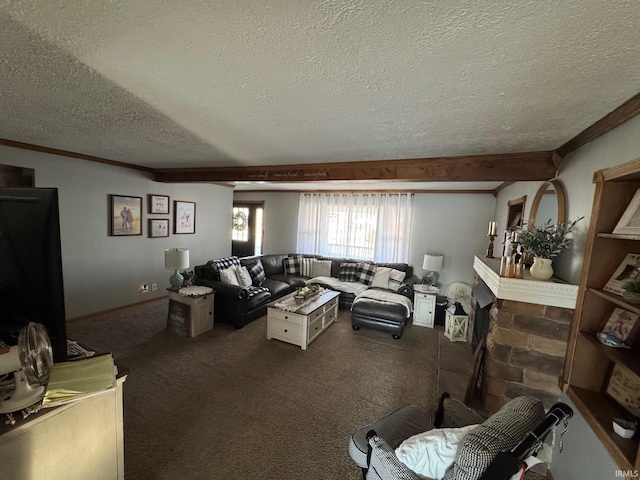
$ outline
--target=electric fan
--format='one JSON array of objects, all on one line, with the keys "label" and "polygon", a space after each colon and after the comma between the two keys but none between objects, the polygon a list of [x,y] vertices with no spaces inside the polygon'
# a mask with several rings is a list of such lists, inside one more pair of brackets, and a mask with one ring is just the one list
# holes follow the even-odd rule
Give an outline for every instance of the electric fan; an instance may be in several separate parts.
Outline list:
[{"label": "electric fan", "polygon": [[9,347],[0,348],[0,376],[13,373],[13,386],[5,393],[0,393],[0,413],[8,413],[15,412],[28,407],[38,402],[44,397],[48,376],[53,363],[51,343],[46,330],[42,324],[32,322],[20,330],[17,345]]}]

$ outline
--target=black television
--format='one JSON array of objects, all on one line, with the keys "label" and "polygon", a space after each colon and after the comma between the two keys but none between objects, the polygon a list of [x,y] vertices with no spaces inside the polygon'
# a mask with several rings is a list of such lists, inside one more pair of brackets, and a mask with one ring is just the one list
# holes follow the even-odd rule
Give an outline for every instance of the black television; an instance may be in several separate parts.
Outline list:
[{"label": "black television", "polygon": [[29,322],[37,322],[45,327],[50,338],[55,362],[67,361],[67,343],[58,200],[57,188],[9,188],[0,188],[0,340],[10,345],[17,343],[18,331]]}]

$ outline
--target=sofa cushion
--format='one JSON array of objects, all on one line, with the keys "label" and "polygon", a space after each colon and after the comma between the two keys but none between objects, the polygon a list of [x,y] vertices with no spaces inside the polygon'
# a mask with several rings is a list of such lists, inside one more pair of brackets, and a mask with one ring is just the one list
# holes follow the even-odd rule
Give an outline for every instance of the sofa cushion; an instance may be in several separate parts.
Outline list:
[{"label": "sofa cushion", "polygon": [[332,262],[329,260],[322,260],[314,259],[311,273],[310,277],[315,277],[324,276],[326,277],[331,276],[331,266]]},{"label": "sofa cushion", "polygon": [[279,297],[289,292],[292,288],[288,283],[281,281],[275,280],[274,277],[269,277],[263,282],[263,287],[266,287],[274,298],[274,299]]},{"label": "sofa cushion", "polygon": [[544,419],[545,414],[542,402],[533,396],[522,396],[511,400],[500,410],[466,436],[459,446],[453,467],[446,472],[445,480],[475,480],[479,478],[499,452],[511,450],[533,429]]},{"label": "sofa cushion", "polygon": [[392,269],[390,273],[389,280],[389,284],[388,288],[396,292],[399,290],[406,276],[406,272],[394,269]]},{"label": "sofa cushion", "polygon": [[257,260],[246,267],[248,271],[251,276],[253,285],[256,286],[261,286],[265,280],[266,276],[263,265],[260,259],[255,259]]},{"label": "sofa cushion", "polygon": [[367,262],[363,262],[358,264],[358,281],[364,284],[369,286],[372,282],[375,274],[376,268],[376,264]]},{"label": "sofa cushion", "polygon": [[280,274],[284,273],[283,260],[290,255],[284,254],[265,254],[260,256],[250,257],[246,258],[247,263],[251,263],[259,258],[263,266],[266,276],[268,277],[275,274]]},{"label": "sofa cushion", "polygon": [[253,280],[251,276],[248,271],[247,267],[243,266],[238,266],[235,270],[238,281],[239,286],[243,287],[247,287],[252,286]]},{"label": "sofa cushion", "polygon": [[307,277],[311,277],[312,275],[312,269],[314,258],[308,257],[300,257],[300,274],[303,276]]},{"label": "sofa cushion", "polygon": [[357,263],[348,263],[344,262],[340,266],[339,280],[343,282],[358,282],[358,268],[359,268]]},{"label": "sofa cushion", "polygon": [[285,283],[295,288],[305,286],[308,279],[299,275],[291,274],[287,274],[281,273],[283,274],[277,274],[267,277],[267,281],[270,279]]},{"label": "sofa cushion", "polygon": [[231,285],[239,286],[238,278],[236,274],[236,270],[237,266],[233,266],[219,271],[220,280],[224,283]]},{"label": "sofa cushion", "polygon": [[284,273],[287,274],[291,274],[300,275],[301,273],[300,257],[295,256],[293,257],[287,257],[283,259]]}]

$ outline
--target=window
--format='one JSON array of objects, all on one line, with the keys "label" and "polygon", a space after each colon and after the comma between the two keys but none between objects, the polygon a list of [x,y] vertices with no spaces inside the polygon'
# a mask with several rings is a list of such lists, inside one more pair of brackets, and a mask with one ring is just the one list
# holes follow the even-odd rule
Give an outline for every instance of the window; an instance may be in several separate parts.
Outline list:
[{"label": "window", "polygon": [[237,241],[248,241],[249,235],[249,208],[239,207],[233,207],[233,219],[232,240]]},{"label": "window", "polygon": [[408,244],[413,196],[409,194],[301,194],[298,224],[298,241],[297,250],[301,253],[317,254],[334,257],[342,257],[383,262],[406,262],[408,258]]}]

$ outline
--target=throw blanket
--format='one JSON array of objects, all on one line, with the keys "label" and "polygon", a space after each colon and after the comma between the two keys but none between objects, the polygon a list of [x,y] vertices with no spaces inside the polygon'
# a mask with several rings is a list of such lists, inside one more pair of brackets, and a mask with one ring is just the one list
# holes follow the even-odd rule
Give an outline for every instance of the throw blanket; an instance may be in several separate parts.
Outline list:
[{"label": "throw blanket", "polygon": [[364,291],[356,296],[353,302],[353,306],[359,301],[368,298],[389,303],[400,304],[405,306],[407,312],[406,315],[409,318],[413,309],[412,301],[406,296],[389,291],[374,289],[371,289]]},{"label": "throw blanket", "polygon": [[324,285],[329,287],[334,290],[347,293],[352,293],[357,295],[365,291],[369,287],[359,282],[347,282],[341,281],[335,277],[318,276],[311,279],[307,281],[308,285],[314,283]]}]

